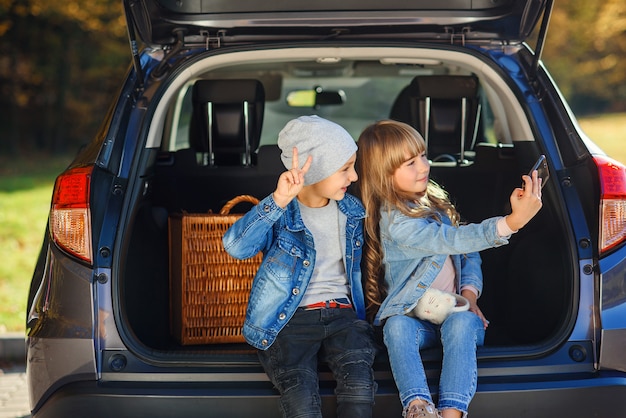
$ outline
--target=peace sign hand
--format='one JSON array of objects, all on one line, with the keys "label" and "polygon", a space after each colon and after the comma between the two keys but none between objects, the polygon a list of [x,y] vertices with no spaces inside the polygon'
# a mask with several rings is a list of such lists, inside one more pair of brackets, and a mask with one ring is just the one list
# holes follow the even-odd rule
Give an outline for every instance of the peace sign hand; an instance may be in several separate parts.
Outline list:
[{"label": "peace sign hand", "polygon": [[292,165],[291,169],[282,173],[278,180],[277,187],[273,194],[274,200],[278,206],[285,208],[291,200],[297,196],[304,186],[304,176],[308,171],[311,165],[312,160],[312,156],[309,155],[305,163],[302,168],[299,168],[298,152],[296,146],[293,149]]}]

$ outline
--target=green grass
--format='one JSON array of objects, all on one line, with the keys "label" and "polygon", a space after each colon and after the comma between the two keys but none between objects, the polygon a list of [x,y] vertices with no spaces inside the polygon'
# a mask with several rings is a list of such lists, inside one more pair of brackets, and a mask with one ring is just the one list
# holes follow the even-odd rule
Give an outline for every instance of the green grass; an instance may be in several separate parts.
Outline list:
[{"label": "green grass", "polygon": [[69,162],[68,158],[58,157],[37,156],[26,158],[14,158],[0,157],[0,252],[2,259],[0,266],[0,331],[24,331],[27,295],[36,259],[40,249],[50,204],[51,194],[55,177]]},{"label": "green grass", "polygon": [[626,164],[626,113],[620,113],[618,114],[609,114],[579,119],[579,124],[585,133],[612,158],[622,163]]},{"label": "green grass", "polygon": [[[43,155],[26,158],[9,158],[0,156],[0,252],[2,259],[0,266],[0,331],[24,332],[27,294],[36,259],[39,252],[47,218],[54,179],[69,162],[69,158],[63,157],[53,158]],[[579,122],[584,131],[611,157],[626,164],[626,113],[585,118],[581,118]]]}]

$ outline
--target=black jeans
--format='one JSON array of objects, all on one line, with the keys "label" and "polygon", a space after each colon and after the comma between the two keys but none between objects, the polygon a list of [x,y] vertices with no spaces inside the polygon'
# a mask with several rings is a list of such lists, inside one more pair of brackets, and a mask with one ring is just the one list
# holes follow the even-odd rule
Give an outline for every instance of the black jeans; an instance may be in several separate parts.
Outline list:
[{"label": "black jeans", "polygon": [[321,400],[319,395],[318,366],[318,356],[329,365],[337,382],[335,392],[337,399],[337,416],[341,418],[364,418],[371,417],[376,387],[373,376],[372,366],[376,352],[376,347],[373,341],[372,328],[368,323],[357,318],[356,313],[351,309],[327,308],[308,310],[299,308],[272,345],[267,351],[259,351],[259,358],[270,379],[280,393],[280,406],[283,417],[314,418],[321,417]]}]

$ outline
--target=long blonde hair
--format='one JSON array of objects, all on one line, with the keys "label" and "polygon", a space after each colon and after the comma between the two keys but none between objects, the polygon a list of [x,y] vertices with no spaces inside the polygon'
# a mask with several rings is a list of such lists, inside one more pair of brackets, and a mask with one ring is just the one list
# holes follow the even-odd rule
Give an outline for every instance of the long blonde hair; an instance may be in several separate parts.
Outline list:
[{"label": "long blonde hair", "polygon": [[442,213],[449,217],[454,225],[459,225],[459,215],[444,189],[430,180],[425,192],[419,195],[408,194],[396,189],[393,179],[394,173],[407,159],[407,154],[412,158],[425,152],[426,146],[424,139],[413,127],[404,123],[390,120],[383,120],[368,126],[361,134],[358,140],[357,163],[359,194],[365,206],[367,216],[364,223],[365,240],[364,253],[364,288],[368,315],[370,319],[374,317],[387,293],[384,278],[383,256],[379,225],[382,210],[398,209],[404,214],[411,217],[432,217],[439,220]]}]

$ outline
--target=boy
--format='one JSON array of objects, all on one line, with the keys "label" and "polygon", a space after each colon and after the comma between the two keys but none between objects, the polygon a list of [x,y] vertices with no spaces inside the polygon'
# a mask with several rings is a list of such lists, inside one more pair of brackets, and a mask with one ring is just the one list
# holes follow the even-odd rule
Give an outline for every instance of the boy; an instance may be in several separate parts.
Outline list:
[{"label": "boy", "polygon": [[337,417],[371,418],[376,386],[373,378],[372,365],[376,351],[370,325],[366,322],[360,265],[363,242],[363,226],[364,210],[360,201],[347,193],[348,186],[358,178],[354,167],[357,147],[350,134],[337,124],[316,116],[302,116],[287,123],[277,138],[282,160],[288,171],[281,173],[274,191],[235,223],[226,233],[223,240],[225,248],[233,257],[244,259],[263,251],[263,261],[255,277],[250,295],[243,332],[247,342],[258,349],[261,364],[280,394],[280,408],[284,417],[322,417],[317,370],[318,352],[327,363],[336,378]]}]

